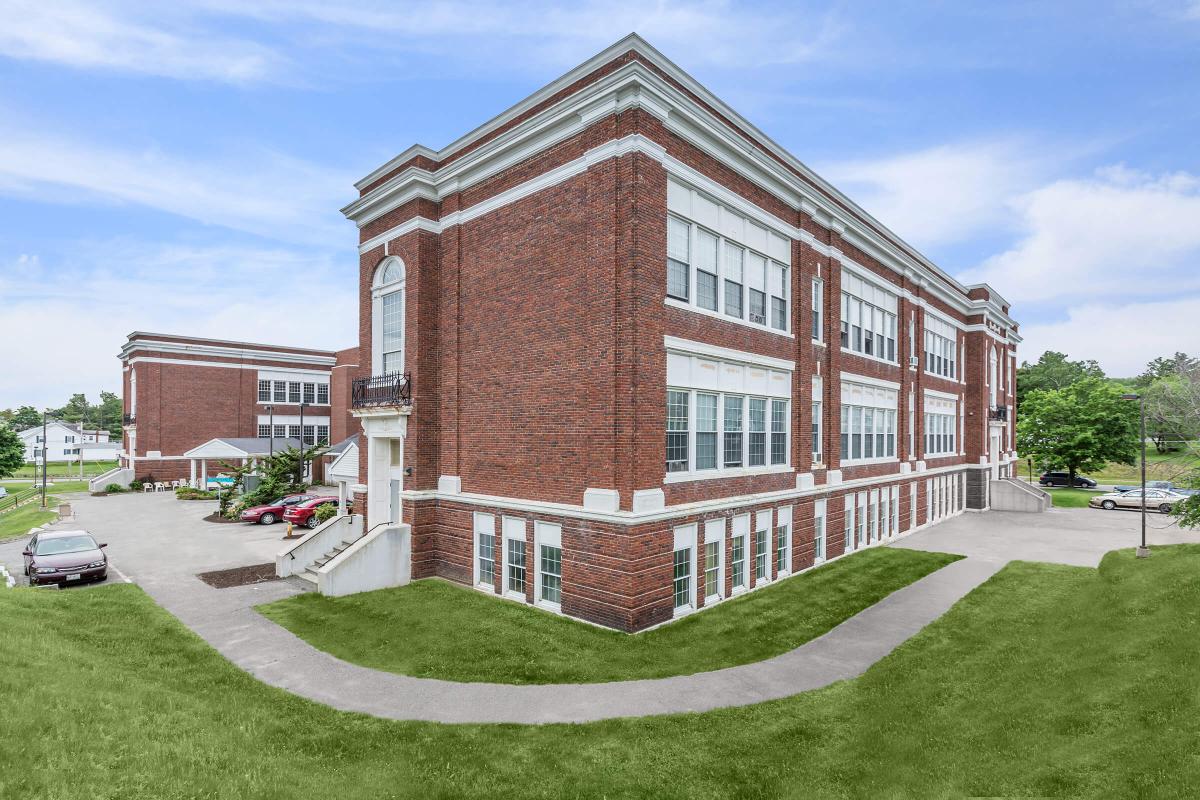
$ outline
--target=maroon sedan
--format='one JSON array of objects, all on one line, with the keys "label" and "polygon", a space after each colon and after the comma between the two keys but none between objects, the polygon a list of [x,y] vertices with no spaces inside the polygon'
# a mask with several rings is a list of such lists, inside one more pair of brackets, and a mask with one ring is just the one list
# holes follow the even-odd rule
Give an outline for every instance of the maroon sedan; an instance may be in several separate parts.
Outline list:
[{"label": "maroon sedan", "polygon": [[331,504],[336,505],[339,498],[332,496],[317,496],[292,506],[285,510],[283,516],[284,521],[290,522],[296,525],[302,525],[314,530],[319,524],[315,516],[316,509],[322,505]]},{"label": "maroon sedan", "polygon": [[43,531],[34,535],[23,553],[26,574],[32,586],[55,584],[61,585],[91,581],[103,581],[107,576],[107,557],[103,550],[108,545],[99,543],[85,530],[68,531]]},{"label": "maroon sedan", "polygon": [[274,502],[246,509],[240,515],[240,521],[270,525],[278,521],[283,517],[284,511],[290,507],[311,499],[316,496],[309,494],[295,494],[280,498]]}]

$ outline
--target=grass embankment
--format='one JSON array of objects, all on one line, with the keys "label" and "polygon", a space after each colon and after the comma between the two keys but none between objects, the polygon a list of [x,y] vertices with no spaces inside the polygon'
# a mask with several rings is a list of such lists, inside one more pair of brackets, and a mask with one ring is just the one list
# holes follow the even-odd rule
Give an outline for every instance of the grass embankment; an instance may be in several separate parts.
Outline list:
[{"label": "grass embankment", "polygon": [[57,512],[49,509],[55,509],[59,501],[57,497],[47,496],[47,511],[41,508],[40,497],[15,509],[0,514],[0,543],[25,536],[31,528],[47,523],[57,518]]},{"label": "grass embankment", "polygon": [[1106,493],[1101,491],[1075,488],[1053,488],[1043,487],[1050,494],[1053,506],[1063,508],[1086,508],[1091,497]]},{"label": "grass embankment", "polygon": [[1135,560],[1129,551],[1108,555],[1098,570],[1014,562],[858,679],[779,701],[697,715],[537,727],[401,723],[338,712],[265,686],[228,663],[132,585],[118,584],[84,592],[0,591],[0,691],[6,699],[0,734],[0,797],[122,797],[339,798],[491,796],[697,798],[807,796],[930,797],[990,795],[1188,797],[1200,783],[1200,697],[1194,689],[1200,653],[1191,634],[1200,624],[1200,545],[1155,548],[1151,559]]},{"label": "grass embankment", "polygon": [[[47,483],[48,490],[59,494],[89,492],[88,482],[58,478],[51,478]],[[35,482],[27,481],[17,481],[7,480],[0,482],[0,486],[6,488],[9,493],[14,493],[33,486],[40,487],[41,483],[40,479]]]},{"label": "grass embankment", "polygon": [[337,598],[308,593],[258,608],[260,612],[320,648],[351,662],[399,673],[450,680],[510,683],[589,683],[688,674],[757,661],[783,653],[820,635],[893,592],[959,558],[948,554],[875,547],[662,627],[635,636],[596,627],[516,603],[508,603],[467,588],[436,580],[418,581],[407,586]]},{"label": "grass embankment", "polygon": [[[1157,453],[1151,448],[1147,455],[1147,481],[1161,480],[1183,485],[1189,473],[1200,468],[1200,454],[1193,452],[1178,452],[1162,454]],[[1107,485],[1141,485],[1140,460],[1133,465],[1109,464],[1100,471],[1086,474],[1099,483]]]},{"label": "grass embankment", "polygon": [[[52,478],[61,476],[78,478],[81,470],[77,461],[73,464],[64,462],[47,464],[47,475]],[[83,468],[84,478],[94,477],[118,466],[118,462],[114,460],[108,461],[85,461]],[[24,479],[41,478],[41,464],[27,463],[17,469],[12,477]]]}]

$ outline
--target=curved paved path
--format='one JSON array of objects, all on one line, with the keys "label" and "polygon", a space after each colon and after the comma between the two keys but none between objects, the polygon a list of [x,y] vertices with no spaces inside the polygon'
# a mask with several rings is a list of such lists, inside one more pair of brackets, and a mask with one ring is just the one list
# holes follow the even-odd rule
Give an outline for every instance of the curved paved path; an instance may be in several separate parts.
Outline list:
[{"label": "curved paved path", "polygon": [[[1134,515],[1106,515],[1086,519],[1057,512],[1040,515],[966,515],[901,540],[895,546],[958,552],[968,556],[898,591],[821,636],[789,652],[761,662],[686,676],[613,683],[518,686],[415,678],[352,665],[315,648],[252,610],[254,606],[304,591],[286,580],[217,591],[193,577],[196,571],[268,561],[279,547],[279,529],[208,524],[200,521],[209,504],[181,507],[171,496],[84,498],[76,502],[80,524],[110,542],[114,563],[155,600],[234,663],[262,681],[336,708],[388,718],[456,723],[524,723],[585,722],[611,718],[699,711],[761,703],[857,676],[939,616],[1015,556],[1094,566],[1106,550],[1133,544]],[[11,550],[19,553],[20,542],[0,546],[0,563],[14,564]],[[1195,535],[1155,533],[1154,542],[1196,539]],[[1095,530],[1098,520],[1112,530],[1109,536]]]}]

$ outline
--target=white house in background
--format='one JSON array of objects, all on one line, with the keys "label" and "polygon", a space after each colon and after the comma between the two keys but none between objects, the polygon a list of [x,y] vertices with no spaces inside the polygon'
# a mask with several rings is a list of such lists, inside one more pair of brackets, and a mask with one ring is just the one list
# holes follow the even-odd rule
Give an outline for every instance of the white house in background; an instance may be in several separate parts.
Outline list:
[{"label": "white house in background", "polygon": [[50,420],[44,427],[39,425],[17,433],[25,445],[25,462],[41,462],[46,449],[45,460],[51,463],[76,462],[82,457],[87,460],[105,460],[116,459],[120,447],[119,443],[109,441],[109,432],[105,430],[84,429],[81,425]]}]

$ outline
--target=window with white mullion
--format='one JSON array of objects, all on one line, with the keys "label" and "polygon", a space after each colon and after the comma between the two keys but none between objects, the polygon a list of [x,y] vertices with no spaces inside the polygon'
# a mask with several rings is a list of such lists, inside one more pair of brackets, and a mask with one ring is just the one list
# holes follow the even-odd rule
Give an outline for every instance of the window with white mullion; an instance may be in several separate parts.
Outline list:
[{"label": "window with white mullion", "polygon": [[694,396],[695,402],[695,441],[694,446],[696,470],[718,469],[718,396],[710,393],[695,392]]},{"label": "window with white mullion", "polygon": [[685,472],[689,470],[689,434],[688,430],[689,408],[689,392],[677,390],[668,390],[667,397],[666,465],[666,472]]},{"label": "window with white mullion", "polygon": [[766,465],[766,425],[767,403],[765,398],[750,397],[748,408],[748,448],[747,465],[751,467]]},{"label": "window with white mullion", "polygon": [[770,272],[769,281],[771,312],[770,324],[774,329],[786,332],[789,328],[788,315],[788,278],[787,269],[775,262],[771,262],[769,268]]},{"label": "window with white mullion", "polygon": [[812,280],[811,295],[811,317],[812,323],[811,338],[818,341],[823,341],[822,329],[823,315],[823,281],[817,277]]},{"label": "window with white mullion", "polygon": [[729,316],[741,320],[745,320],[744,275],[744,249],[730,242],[726,241],[723,248],[723,303],[724,313]]},{"label": "window with white mullion", "polygon": [[690,301],[691,242],[691,224],[670,215],[668,222],[667,296],[686,302]]},{"label": "window with white mullion", "polygon": [[734,468],[741,467],[746,463],[744,426],[744,413],[745,397],[738,395],[723,395],[723,465],[727,468]]},{"label": "window with white mullion", "polygon": [[706,310],[718,311],[718,264],[719,240],[717,236],[697,226],[692,226],[695,232],[693,261],[695,266],[696,305]]}]

